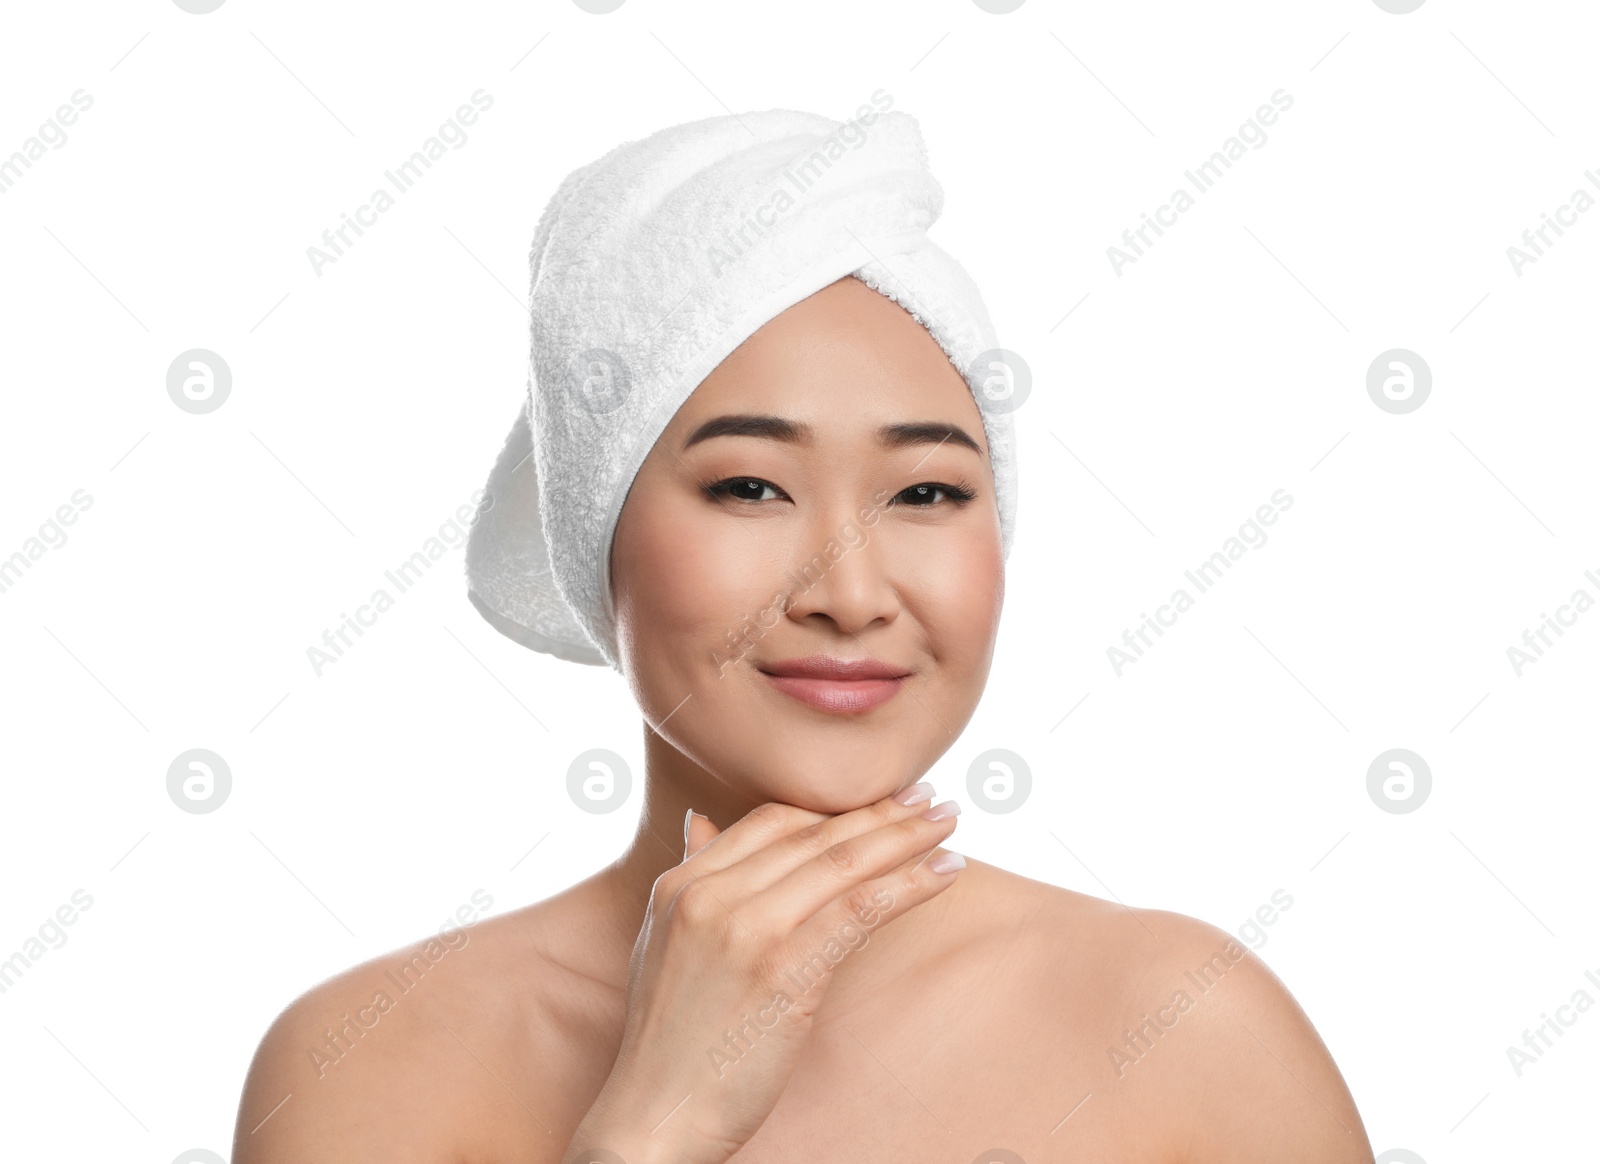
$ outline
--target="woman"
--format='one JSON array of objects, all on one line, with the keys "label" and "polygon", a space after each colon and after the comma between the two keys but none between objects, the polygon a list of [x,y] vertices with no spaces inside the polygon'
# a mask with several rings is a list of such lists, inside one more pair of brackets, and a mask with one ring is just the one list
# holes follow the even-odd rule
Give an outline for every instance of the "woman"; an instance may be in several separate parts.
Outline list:
[{"label": "woman", "polygon": [[[1371,1163],[1372,1153],[1349,1091],[1308,1019],[1266,966],[1217,927],[1172,912],[1127,908],[1009,873],[949,850],[959,811],[920,780],[970,720],[989,674],[1014,511],[1013,400],[989,391],[994,341],[974,287],[921,233],[941,207],[914,121],[894,111],[845,123],[772,110],[688,124],[624,146],[568,177],[541,221],[533,252],[534,381],[529,408],[502,452],[468,558],[475,604],[500,629],[540,651],[619,669],[645,716],[645,797],[635,841],[613,864],[552,898],[481,923],[437,971],[329,1064],[312,1052],[428,943],[367,962],[308,991],[278,1017],[259,1047],[241,1100],[233,1164],[739,1161],[1269,1161]],[[810,162],[810,182],[786,205],[763,194]],[[822,167],[851,123],[862,142]]]}]

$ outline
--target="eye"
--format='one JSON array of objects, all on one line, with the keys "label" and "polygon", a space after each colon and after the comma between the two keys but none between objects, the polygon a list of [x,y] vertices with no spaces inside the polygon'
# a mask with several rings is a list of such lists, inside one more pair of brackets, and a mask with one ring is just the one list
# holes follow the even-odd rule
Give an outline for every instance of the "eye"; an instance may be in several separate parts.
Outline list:
[{"label": "eye", "polygon": [[899,493],[895,500],[906,499],[906,503],[913,508],[925,508],[936,507],[935,494],[944,493],[954,505],[962,505],[972,500],[976,495],[974,490],[964,485],[926,482],[908,488]]},{"label": "eye", "polygon": [[[935,508],[941,504],[940,495],[944,498],[943,504],[962,505],[974,499],[977,494],[973,488],[963,483],[952,484],[924,482],[901,491],[890,504],[901,502],[912,508]],[[782,489],[763,479],[751,477],[736,477],[722,480],[705,487],[705,492],[714,499],[728,498],[751,504],[778,499],[792,500]]]},{"label": "eye", "polygon": [[771,483],[758,478],[744,477],[737,477],[723,480],[705,487],[706,493],[714,499],[726,496],[744,502],[754,503],[770,499],[760,495],[767,489],[787,499],[787,494]]}]

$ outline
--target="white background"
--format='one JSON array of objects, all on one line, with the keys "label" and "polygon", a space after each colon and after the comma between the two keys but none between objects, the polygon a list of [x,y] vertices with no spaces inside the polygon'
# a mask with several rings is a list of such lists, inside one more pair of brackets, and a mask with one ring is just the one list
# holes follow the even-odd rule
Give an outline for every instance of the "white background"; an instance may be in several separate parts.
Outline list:
[{"label": "white background", "polygon": [[[563,175],[620,142],[684,120],[779,105],[847,117],[879,87],[919,120],[948,201],[931,235],[966,264],[1035,380],[1020,425],[1020,521],[993,675],[973,723],[931,773],[941,793],[966,804],[958,848],[1028,876],[1237,928],[1279,888],[1293,897],[1259,949],[1316,1023],[1352,1089],[1376,1151],[1407,1147],[1431,1163],[1573,1153],[1594,1097],[1600,1012],[1588,1011],[1519,1078],[1505,1050],[1600,973],[1593,862],[1600,613],[1588,612],[1519,676],[1506,651],[1597,573],[1593,324],[1600,213],[1585,214],[1519,275],[1506,252],[1600,168],[1589,5],[1430,2],[1403,16],[1370,3],[1071,6],[1037,2],[994,16],[968,2],[782,6],[630,2],[604,16],[562,2],[408,6],[231,0],[207,16],[146,2],[10,6],[0,36],[0,157],[19,147],[79,88],[94,104],[0,199],[5,406],[0,433],[0,558],[17,551],[80,488],[93,504],[0,598],[5,721],[0,839],[0,960],[12,956],[78,888],[94,903],[0,998],[0,1090],[7,1158],[169,1160],[195,1146],[226,1154],[248,1056],[278,1009],[317,980],[430,932],[480,888],[501,912],[540,899],[610,861],[629,837],[639,802],[596,816],[567,798],[566,765],[587,748],[611,748],[640,772],[641,721],[619,676],[533,654],[498,636],[467,604],[457,549],[318,678],[305,653],[482,486],[524,387],[526,255],[538,214]],[[480,87],[494,103],[446,157],[319,277],[306,251]],[[1119,678],[1106,652],[1280,488],[1294,500],[1269,533]],[[1280,88],[1294,105],[1139,261],[1117,273],[1106,254]],[[1416,351],[1432,369],[1432,395],[1405,416],[1380,410],[1365,389],[1368,364],[1392,347]],[[986,814],[968,796],[967,766],[996,746],[1025,758],[1034,786],[1021,811]],[[232,395],[207,416],[176,408],[164,383],[174,357],[198,346],[226,358]],[[168,764],[193,747],[225,758],[233,790],[215,813],[182,813],[165,791]],[[1416,812],[1381,812],[1367,793],[1368,764],[1397,746],[1426,758],[1433,791]]]}]

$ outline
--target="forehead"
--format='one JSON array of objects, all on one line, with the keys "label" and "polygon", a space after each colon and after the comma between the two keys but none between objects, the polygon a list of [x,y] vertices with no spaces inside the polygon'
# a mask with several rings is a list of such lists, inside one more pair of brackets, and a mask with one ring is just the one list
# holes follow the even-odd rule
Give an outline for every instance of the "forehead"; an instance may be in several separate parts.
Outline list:
[{"label": "forehead", "polygon": [[679,426],[722,411],[760,411],[806,419],[819,426],[855,419],[898,420],[914,415],[919,419],[974,420],[979,413],[965,380],[929,332],[899,305],[852,276],[841,279],[797,303],[764,324],[709,374],[690,396],[674,421]]}]

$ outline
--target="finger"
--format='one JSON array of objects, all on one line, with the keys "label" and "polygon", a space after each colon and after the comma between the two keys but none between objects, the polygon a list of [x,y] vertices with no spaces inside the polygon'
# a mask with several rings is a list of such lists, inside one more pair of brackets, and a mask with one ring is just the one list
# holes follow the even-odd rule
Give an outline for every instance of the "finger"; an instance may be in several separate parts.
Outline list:
[{"label": "finger", "polygon": [[792,965],[789,969],[789,981],[807,983],[806,990],[826,977],[848,951],[858,950],[869,941],[871,932],[937,896],[957,880],[960,868],[937,873],[928,867],[933,855],[947,852],[936,847],[931,853],[896,868],[885,875],[862,882],[831,901],[795,931],[791,939]]},{"label": "finger", "polygon": [[901,821],[918,817],[928,809],[933,793],[931,784],[922,782],[891,796],[846,813],[824,818],[795,830],[727,867],[719,879],[729,883],[729,892],[739,896],[748,896],[764,890],[808,861],[840,843]]},{"label": "finger", "polygon": [[[826,815],[780,802],[768,802],[759,805],[744,816],[711,837],[711,841],[699,849],[691,850],[684,864],[691,864],[697,876],[722,869],[770,843],[804,827],[830,818]],[[691,818],[690,827],[695,827]]]},{"label": "finger", "polygon": [[[796,931],[836,900],[869,881],[887,876],[907,876],[906,863],[947,840],[955,830],[959,818],[953,813],[934,820],[919,814],[843,840],[806,861],[762,891],[750,896],[751,905],[761,911],[760,915],[783,930]],[[951,801],[937,807],[954,807]]]},{"label": "finger", "polygon": [[691,809],[686,813],[685,826],[685,844],[684,859],[686,860],[720,835],[721,831],[710,819],[697,813]]}]

